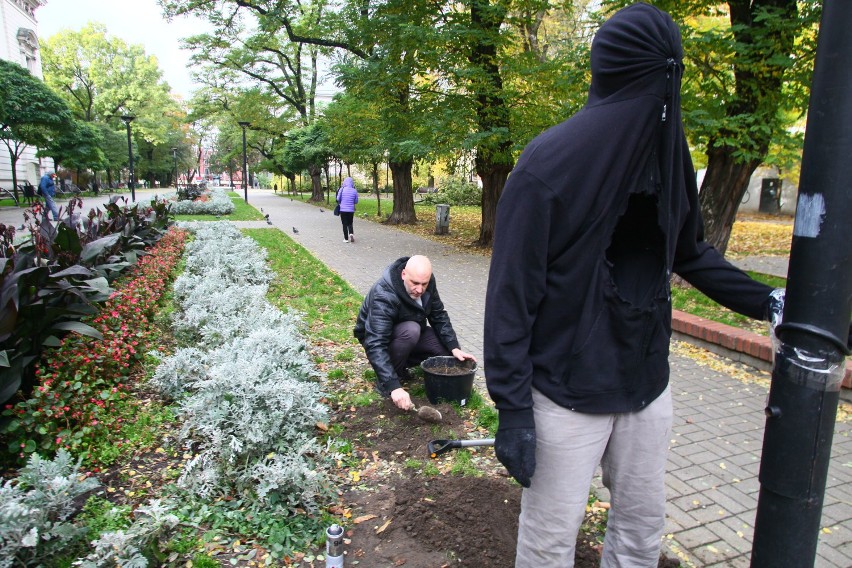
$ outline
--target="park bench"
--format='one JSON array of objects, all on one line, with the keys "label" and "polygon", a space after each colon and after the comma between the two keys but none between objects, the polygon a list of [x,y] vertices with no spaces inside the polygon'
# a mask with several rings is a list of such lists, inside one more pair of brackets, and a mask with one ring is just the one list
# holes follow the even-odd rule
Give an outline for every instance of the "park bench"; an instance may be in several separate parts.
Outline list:
[{"label": "park bench", "polygon": [[25,201],[28,205],[33,203],[37,198],[36,192],[36,188],[32,184],[27,181],[23,184],[18,184],[18,188]]},{"label": "park bench", "polygon": [[420,202],[423,200],[423,196],[427,194],[434,193],[438,192],[437,188],[433,187],[420,187],[415,190],[414,195],[414,203]]}]

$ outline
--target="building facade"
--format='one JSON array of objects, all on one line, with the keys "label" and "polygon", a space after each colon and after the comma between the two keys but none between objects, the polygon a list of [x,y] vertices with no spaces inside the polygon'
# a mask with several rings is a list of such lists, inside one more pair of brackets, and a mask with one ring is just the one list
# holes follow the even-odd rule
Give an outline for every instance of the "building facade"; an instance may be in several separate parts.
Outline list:
[{"label": "building facade", "polygon": [[[16,63],[29,70],[34,76],[42,78],[42,71],[37,30],[36,9],[46,4],[46,0],[0,0],[0,58]],[[27,181],[36,186],[43,171],[35,149],[27,146],[17,163],[17,179],[19,185]],[[0,141],[0,187],[13,191],[10,154],[5,144]]]}]

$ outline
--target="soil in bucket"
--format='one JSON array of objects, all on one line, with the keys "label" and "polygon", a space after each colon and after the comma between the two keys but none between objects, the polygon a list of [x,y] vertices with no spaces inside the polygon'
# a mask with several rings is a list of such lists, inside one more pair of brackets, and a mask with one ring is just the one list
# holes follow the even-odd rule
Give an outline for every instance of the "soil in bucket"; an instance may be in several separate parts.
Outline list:
[{"label": "soil in bucket", "polygon": [[452,356],[437,356],[425,360],[420,364],[424,374],[424,384],[427,397],[431,404],[436,404],[440,401],[456,402],[464,406],[471,395],[475,373],[477,366],[475,362],[470,360],[460,361]]}]

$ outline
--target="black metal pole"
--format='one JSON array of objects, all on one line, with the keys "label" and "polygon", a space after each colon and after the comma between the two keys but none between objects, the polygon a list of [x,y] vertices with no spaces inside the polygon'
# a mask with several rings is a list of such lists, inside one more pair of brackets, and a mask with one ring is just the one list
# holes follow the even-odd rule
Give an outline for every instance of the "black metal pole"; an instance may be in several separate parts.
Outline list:
[{"label": "black metal pole", "polygon": [[174,167],[174,182],[175,188],[177,191],[178,187],[178,177],[177,164],[177,160],[176,156],[177,148],[172,148],[173,153]]},{"label": "black metal pole", "polygon": [[243,158],[243,169],[242,173],[244,194],[244,198],[246,202],[248,202],[247,193],[247,157],[246,134],[246,130],[245,130],[249,123],[241,120],[238,124],[242,127]]},{"label": "black metal pole", "polygon": [[845,24],[852,20],[852,1],[825,0],[823,6],[807,124],[795,224],[791,248],[783,322],[776,331],[780,341],[776,349],[759,477],[761,485],[757,509],[751,566],[755,568],[805,567],[814,565],[836,413],[845,363],[852,296],[852,224],[852,202],[848,189],[852,175],[852,137],[848,128],[852,122],[852,39]]},{"label": "black metal pole", "polygon": [[135,202],[134,168],[134,165],[131,136],[131,123],[135,117],[130,115],[125,115],[121,117],[126,124],[128,145],[129,161],[129,179],[128,184],[131,191],[131,197],[133,202]]}]

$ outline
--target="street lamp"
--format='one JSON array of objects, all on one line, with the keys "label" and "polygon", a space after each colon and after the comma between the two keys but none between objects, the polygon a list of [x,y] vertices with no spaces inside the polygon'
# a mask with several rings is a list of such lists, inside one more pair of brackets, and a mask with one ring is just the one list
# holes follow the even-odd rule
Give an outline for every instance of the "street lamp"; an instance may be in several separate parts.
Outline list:
[{"label": "street lamp", "polygon": [[176,147],[171,148],[171,149],[173,153],[174,165],[174,179],[175,189],[177,192],[178,186],[178,181],[177,160],[177,156],[176,156],[178,148]]},{"label": "street lamp", "polygon": [[134,166],[131,136],[131,123],[136,117],[132,115],[122,115],[120,119],[126,123],[129,158],[129,185],[131,192],[132,201],[135,202],[134,172]]},{"label": "street lamp", "polygon": [[246,202],[248,201],[247,196],[247,165],[246,142],[246,128],[250,123],[246,121],[239,121],[238,123],[242,128],[243,156],[243,170],[242,174],[243,180],[244,198]]}]

